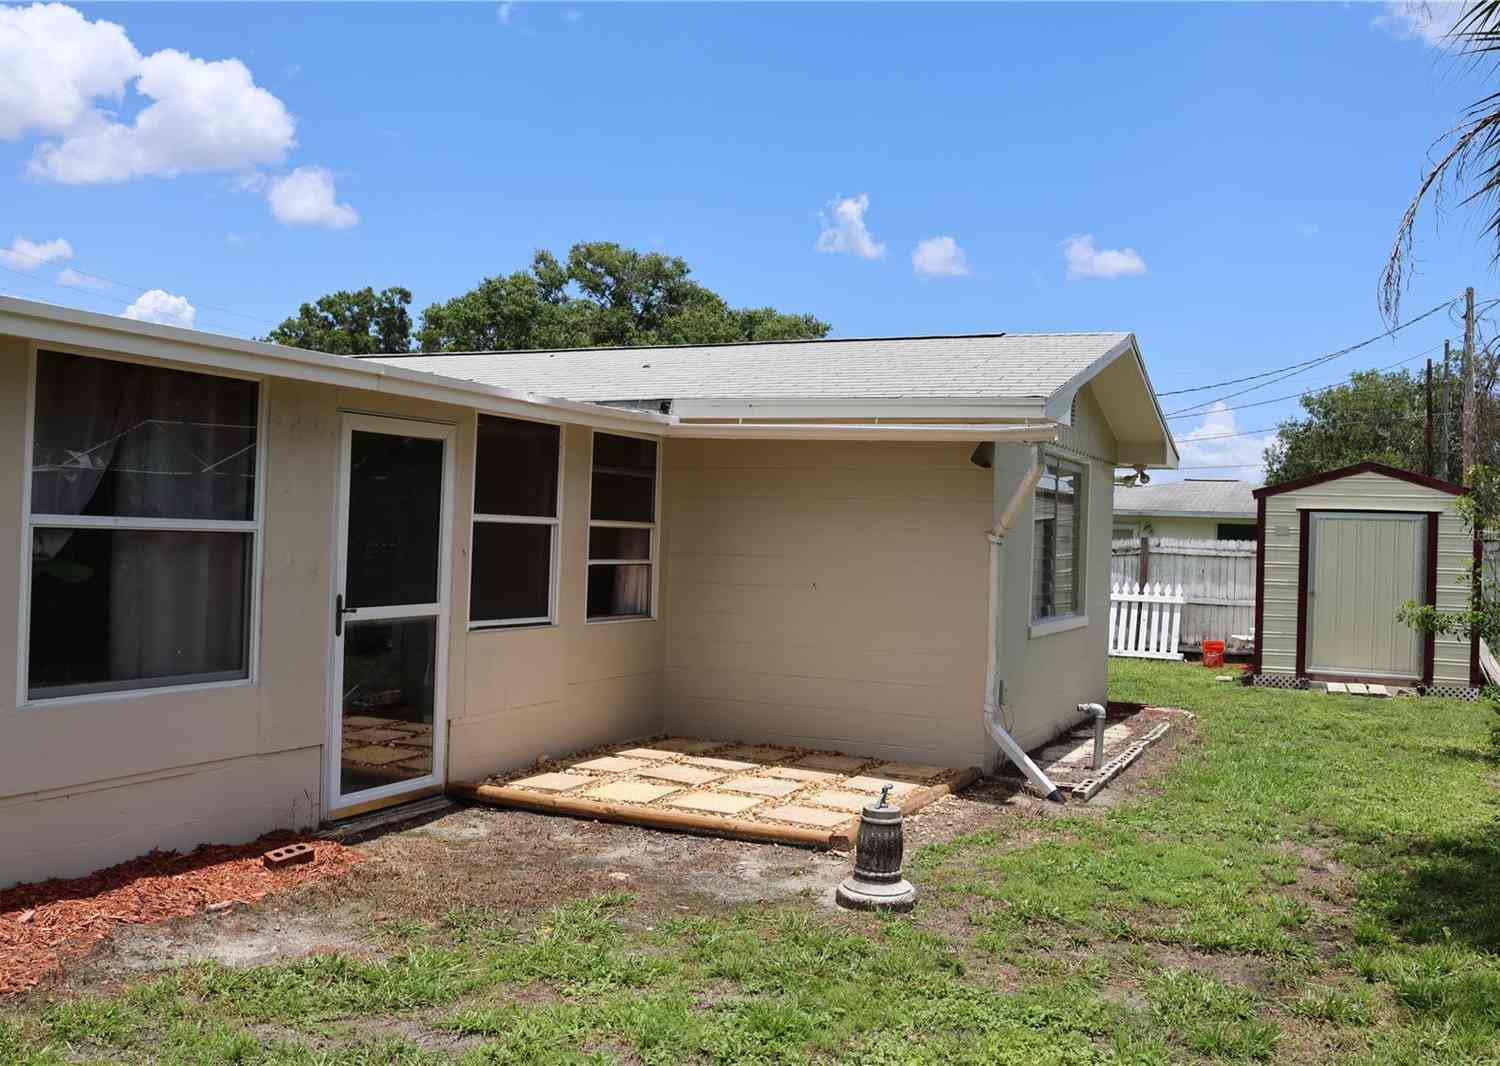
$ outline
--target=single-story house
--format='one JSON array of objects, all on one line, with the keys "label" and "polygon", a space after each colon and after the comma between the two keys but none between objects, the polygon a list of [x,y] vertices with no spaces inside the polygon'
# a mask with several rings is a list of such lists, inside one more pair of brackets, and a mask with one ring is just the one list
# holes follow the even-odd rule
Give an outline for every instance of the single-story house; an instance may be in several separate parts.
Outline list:
[{"label": "single-story house", "polygon": [[1177,456],[1131,333],[1017,334],[355,360],[0,296],[0,515],[0,598],[18,605],[0,621],[0,883],[80,873],[157,847],[181,848],[340,818],[583,747],[664,732],[785,743],[952,766],[982,765],[1049,740],[1105,695],[1112,472],[1120,464],[1170,468]]},{"label": "single-story house", "polygon": [[1351,682],[1417,686],[1439,693],[1471,698],[1481,682],[1478,639],[1424,635],[1396,619],[1398,609],[1409,601],[1448,611],[1464,610],[1474,589],[1467,579],[1481,548],[1455,504],[1468,489],[1428,476],[1373,462],[1362,463],[1256,489],[1260,539],[1256,579],[1256,680],[1264,683]]},{"label": "single-story house", "polygon": [[1143,485],[1117,484],[1114,491],[1114,539],[1136,539],[1142,536],[1215,540],[1254,540],[1256,536],[1256,504],[1251,483],[1232,479],[1189,479]]}]

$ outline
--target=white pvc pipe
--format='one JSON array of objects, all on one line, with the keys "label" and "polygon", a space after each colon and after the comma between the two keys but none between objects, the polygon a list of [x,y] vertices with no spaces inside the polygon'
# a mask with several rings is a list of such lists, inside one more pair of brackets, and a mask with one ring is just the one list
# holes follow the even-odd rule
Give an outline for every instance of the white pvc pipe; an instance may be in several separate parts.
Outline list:
[{"label": "white pvc pipe", "polygon": [[989,572],[988,651],[983,722],[987,732],[1007,756],[1045,797],[1056,802],[1064,802],[1062,793],[1001,724],[999,718],[1003,703],[1003,670],[1004,538],[1042,477],[1043,468],[1040,448],[1033,455],[1032,464],[1000,511],[996,524],[987,534],[989,542]]}]

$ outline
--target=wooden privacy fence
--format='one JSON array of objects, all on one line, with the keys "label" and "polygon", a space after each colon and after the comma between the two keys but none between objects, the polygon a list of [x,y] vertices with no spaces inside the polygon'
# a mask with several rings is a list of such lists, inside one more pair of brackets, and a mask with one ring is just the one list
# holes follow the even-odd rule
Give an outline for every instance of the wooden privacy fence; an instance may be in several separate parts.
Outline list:
[{"label": "wooden privacy fence", "polygon": [[1112,585],[1109,624],[1109,655],[1116,656],[1179,660],[1184,658],[1178,646],[1184,598],[1181,586],[1171,587],[1161,583],[1143,587],[1132,582]]},{"label": "wooden privacy fence", "polygon": [[1178,649],[1199,648],[1204,639],[1229,641],[1231,636],[1251,634],[1254,627],[1256,542],[1143,537],[1138,540],[1118,540],[1112,544],[1111,582],[1123,586],[1128,582],[1140,585],[1161,583],[1182,589],[1184,599]]}]

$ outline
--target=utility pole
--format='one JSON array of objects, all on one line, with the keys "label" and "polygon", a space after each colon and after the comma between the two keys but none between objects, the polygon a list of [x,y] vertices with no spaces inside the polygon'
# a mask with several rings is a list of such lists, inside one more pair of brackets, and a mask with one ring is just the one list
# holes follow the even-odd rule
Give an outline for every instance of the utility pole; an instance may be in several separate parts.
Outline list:
[{"label": "utility pole", "polygon": [[1450,342],[1445,338],[1440,412],[1439,419],[1439,455],[1440,477],[1444,480],[1451,480],[1449,468],[1449,415],[1451,407],[1450,388]]},{"label": "utility pole", "polygon": [[1432,360],[1428,357],[1425,368],[1425,409],[1424,432],[1425,443],[1424,458],[1424,471],[1428,477],[1434,476],[1432,379]]},{"label": "utility pole", "polygon": [[1463,405],[1463,466],[1462,479],[1466,485],[1470,479],[1470,468],[1474,465],[1477,446],[1477,414],[1475,398],[1474,305],[1474,289],[1468,286],[1465,295],[1465,327],[1463,361],[1464,386]]}]

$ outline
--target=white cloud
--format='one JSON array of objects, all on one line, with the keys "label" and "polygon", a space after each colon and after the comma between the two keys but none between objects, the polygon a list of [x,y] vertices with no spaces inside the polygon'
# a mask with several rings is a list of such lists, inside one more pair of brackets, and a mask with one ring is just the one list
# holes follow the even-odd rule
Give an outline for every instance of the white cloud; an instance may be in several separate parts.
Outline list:
[{"label": "white cloud", "polygon": [[1463,2],[1407,0],[1388,0],[1382,13],[1372,20],[1372,25],[1385,31],[1400,40],[1418,40],[1429,46],[1444,49],[1459,47],[1460,43],[1449,36],[1463,16],[1466,6]]},{"label": "white cloud", "polygon": [[506,0],[498,5],[496,12],[498,21],[508,26],[514,13],[515,3],[511,0]]},{"label": "white cloud", "polygon": [[1182,467],[1224,467],[1223,476],[1261,482],[1264,477],[1263,451],[1276,437],[1276,433],[1228,436],[1241,433],[1234,410],[1222,401],[1217,401],[1208,409],[1199,425],[1176,436]]},{"label": "white cloud", "polygon": [[1146,263],[1134,249],[1097,249],[1091,233],[1068,238],[1061,243],[1068,268],[1067,273],[1068,280],[1091,279],[1111,280],[1126,276],[1144,275],[1147,271]]},{"label": "white cloud", "polygon": [[97,110],[86,115],[64,134],[61,141],[41,144],[28,166],[34,175],[69,184],[88,184],[214,170],[229,170],[281,161],[294,143],[295,122],[280,100],[254,83],[251,73],[237,58],[208,62],[169,48],[141,60],[135,90],[154,101],[125,124]]},{"label": "white cloud", "polygon": [[956,277],[966,276],[969,272],[966,254],[952,236],[939,236],[920,240],[912,254],[912,264],[917,275],[923,278]]},{"label": "white cloud", "polygon": [[30,129],[46,134],[61,134],[94,114],[96,99],[122,100],[127,81],[137,74],[141,58],[120,25],[102,20],[91,22],[74,9],[62,4],[33,4],[29,6],[0,7],[0,119],[0,139],[16,139]]},{"label": "white cloud", "polygon": [[57,275],[57,284],[97,291],[105,291],[113,288],[114,284],[105,279],[69,268],[65,268]]},{"label": "white cloud", "polygon": [[144,293],[122,312],[122,317],[139,321],[189,328],[193,326],[197,309],[185,298],[157,288]]},{"label": "white cloud", "polygon": [[266,193],[273,215],[285,225],[299,225],[318,226],[331,229],[344,229],[357,225],[359,214],[350,204],[337,202],[334,176],[327,168],[312,166],[297,167],[288,175],[268,179]]},{"label": "white cloud", "polygon": [[1319,225],[1312,223],[1299,223],[1296,228],[1298,233],[1305,238],[1311,238],[1317,236],[1321,233],[1321,229]]},{"label": "white cloud", "polygon": [[829,204],[828,212],[822,215],[822,228],[816,243],[817,250],[830,253],[849,253],[867,259],[877,259],[885,255],[885,245],[875,240],[866,225],[864,218],[870,202],[867,193],[855,197],[836,199]]},{"label": "white cloud", "polygon": [[0,262],[15,270],[30,272],[50,263],[71,259],[74,253],[73,248],[67,240],[59,238],[39,243],[17,235],[12,241],[9,249],[0,249]]},{"label": "white cloud", "polygon": [[564,11],[563,16],[568,22],[576,24],[584,18],[584,11],[577,9],[568,9]]}]

